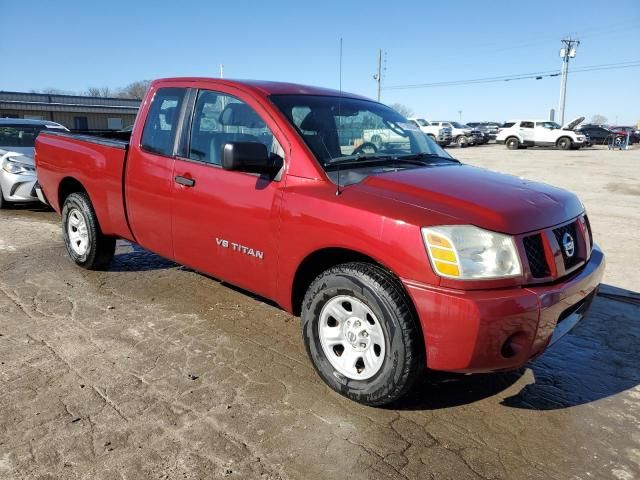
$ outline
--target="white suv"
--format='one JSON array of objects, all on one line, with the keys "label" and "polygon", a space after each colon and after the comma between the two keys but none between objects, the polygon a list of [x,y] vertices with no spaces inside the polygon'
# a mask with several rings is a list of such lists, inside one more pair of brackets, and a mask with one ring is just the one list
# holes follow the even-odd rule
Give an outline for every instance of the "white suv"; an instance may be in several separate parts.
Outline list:
[{"label": "white suv", "polygon": [[517,149],[521,147],[536,146],[554,146],[562,150],[577,149],[586,145],[586,136],[572,130],[583,121],[585,117],[580,117],[566,124],[562,127],[554,122],[543,120],[520,120],[510,121],[504,124],[499,130],[496,139],[497,144],[505,144],[508,149]]}]

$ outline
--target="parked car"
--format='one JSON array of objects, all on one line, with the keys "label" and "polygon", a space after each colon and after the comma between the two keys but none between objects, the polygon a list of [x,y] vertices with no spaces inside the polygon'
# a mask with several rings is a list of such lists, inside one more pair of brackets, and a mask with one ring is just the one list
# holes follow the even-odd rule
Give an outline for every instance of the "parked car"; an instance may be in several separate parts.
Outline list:
[{"label": "parked car", "polygon": [[518,120],[506,122],[499,131],[496,140],[497,144],[504,144],[510,149],[517,149],[522,147],[537,146],[554,146],[560,149],[566,150],[571,149],[578,149],[586,144],[586,136],[572,130],[583,121],[585,117],[580,117],[560,127],[557,123],[545,120]]},{"label": "parked car", "polygon": [[487,134],[490,140],[495,140],[496,137],[501,124],[497,122],[468,122],[467,125],[484,133]]},{"label": "parked car", "polygon": [[[128,142],[49,131],[36,139],[36,162],[41,188],[62,219],[62,232],[68,256],[79,266],[91,269],[105,267],[114,255],[116,238],[125,238],[161,255],[269,299],[302,318],[302,331],[307,353],[320,377],[338,393],[368,405],[385,405],[405,395],[427,369],[461,372],[490,372],[520,368],[573,328],[586,315],[604,271],[604,255],[593,239],[584,207],[574,194],[552,186],[459,163],[391,108],[359,96],[325,89],[284,83],[177,78],[151,82]],[[353,146],[341,130],[350,129],[349,138],[363,138],[365,130],[384,125],[411,141],[364,155],[372,145]]]},{"label": "parked car", "polygon": [[587,125],[585,126],[581,126],[576,129],[577,133],[585,135],[589,144],[592,145],[598,145],[607,144],[609,140],[618,136],[623,136],[621,135],[617,135],[611,130],[607,128],[594,125]]},{"label": "parked car", "polygon": [[36,176],[34,160],[34,142],[39,133],[43,130],[67,131],[66,127],[54,122],[38,120],[4,118],[0,118],[0,209],[10,203],[20,203],[38,201],[34,187],[36,183]]},{"label": "parked car", "polygon": [[442,127],[446,127],[450,128],[452,132],[453,142],[460,146],[469,144],[470,145],[475,144],[475,138],[472,134],[473,128],[466,126],[454,121],[430,121],[431,124],[437,126]]},{"label": "parked car", "polygon": [[452,141],[452,130],[448,127],[442,127],[432,124],[426,120],[421,118],[409,118],[408,120],[418,127],[423,132],[443,147],[449,145]]},{"label": "parked car", "polygon": [[626,136],[629,135],[629,144],[638,143],[640,140],[640,132],[635,127],[629,126],[611,126],[610,128],[615,134],[624,136],[626,141]]}]

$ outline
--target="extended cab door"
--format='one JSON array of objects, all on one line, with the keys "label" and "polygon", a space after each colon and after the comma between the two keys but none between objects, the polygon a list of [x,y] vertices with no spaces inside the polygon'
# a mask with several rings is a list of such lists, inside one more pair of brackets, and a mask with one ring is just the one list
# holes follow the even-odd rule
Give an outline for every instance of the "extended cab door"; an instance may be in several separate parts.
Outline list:
[{"label": "extended cab door", "polygon": [[[140,245],[166,257],[173,258],[173,251],[171,229],[171,195],[173,187],[172,178],[174,163],[174,153],[180,113],[184,105],[186,88],[160,88],[151,94],[151,104],[147,110],[144,125],[137,125],[131,140],[125,175],[126,206],[129,223],[136,240]],[[145,111],[143,110],[138,121],[143,121]]]},{"label": "extended cab door", "polygon": [[173,173],[173,203],[172,220],[175,257],[177,261],[218,278],[265,296],[273,296],[277,272],[279,216],[282,189],[284,181],[254,174],[224,170],[221,166],[223,144],[231,142],[259,142],[265,144],[270,151],[284,158],[284,152],[272,129],[267,124],[266,113],[256,101],[229,87],[227,91],[200,90],[194,94],[190,125],[186,124],[189,134],[182,151],[175,161]]}]

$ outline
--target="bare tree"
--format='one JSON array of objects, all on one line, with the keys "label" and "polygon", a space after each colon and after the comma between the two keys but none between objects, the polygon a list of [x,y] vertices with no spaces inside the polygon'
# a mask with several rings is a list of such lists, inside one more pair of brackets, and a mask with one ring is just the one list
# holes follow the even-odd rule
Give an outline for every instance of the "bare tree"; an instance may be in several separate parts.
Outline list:
[{"label": "bare tree", "polygon": [[108,87],[89,87],[85,93],[85,95],[93,97],[110,97],[112,94],[111,89]]},{"label": "bare tree", "polygon": [[131,83],[118,91],[116,96],[120,98],[139,99],[141,100],[144,96],[151,82],[150,80],[142,80]]},{"label": "bare tree", "polygon": [[600,114],[596,114],[591,117],[591,123],[596,124],[606,124],[608,119],[607,118],[606,116]]},{"label": "bare tree", "polygon": [[409,117],[413,116],[413,110],[409,107],[403,104],[399,103],[395,103],[389,106],[391,107],[391,108],[400,114],[405,117]]}]

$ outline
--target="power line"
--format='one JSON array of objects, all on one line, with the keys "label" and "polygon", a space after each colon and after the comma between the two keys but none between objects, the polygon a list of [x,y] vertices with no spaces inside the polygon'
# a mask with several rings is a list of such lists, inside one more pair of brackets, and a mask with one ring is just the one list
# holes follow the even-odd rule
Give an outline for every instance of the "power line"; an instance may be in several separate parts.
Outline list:
[{"label": "power line", "polygon": [[[504,81],[512,81],[528,79],[539,79],[559,76],[561,72],[558,70],[545,70],[547,71],[530,72],[526,73],[489,77],[484,77],[472,79],[454,80],[417,84],[383,86],[383,90],[395,90],[427,88],[446,86],[456,86],[474,84],[503,82]],[[572,70],[571,74],[599,70],[626,68],[636,67],[640,66],[640,60],[634,60],[625,62],[586,66]]]}]

